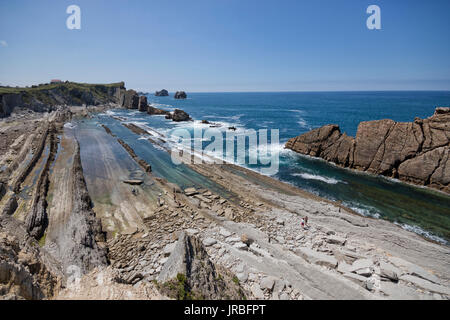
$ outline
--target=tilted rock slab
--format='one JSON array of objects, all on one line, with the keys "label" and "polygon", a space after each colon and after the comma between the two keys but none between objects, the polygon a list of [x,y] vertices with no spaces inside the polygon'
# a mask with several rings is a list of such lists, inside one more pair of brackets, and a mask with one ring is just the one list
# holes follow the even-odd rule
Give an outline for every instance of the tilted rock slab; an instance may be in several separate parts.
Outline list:
[{"label": "tilted rock slab", "polygon": [[183,274],[186,278],[186,282],[189,291],[194,292],[201,295],[203,299],[243,299],[243,292],[238,284],[233,279],[232,273],[216,265],[211,260],[200,239],[195,236],[189,235],[185,232],[182,232],[167,262],[165,263],[157,280],[161,284],[176,279],[179,274]]},{"label": "tilted rock slab", "polygon": [[396,122],[388,119],[364,122],[359,124],[355,138],[342,134],[338,125],[327,125],[291,139],[287,142],[285,147],[299,153],[324,159],[341,166],[400,179],[407,182],[427,186],[450,193],[450,108],[437,108],[433,116],[426,119],[417,118],[411,123]]}]

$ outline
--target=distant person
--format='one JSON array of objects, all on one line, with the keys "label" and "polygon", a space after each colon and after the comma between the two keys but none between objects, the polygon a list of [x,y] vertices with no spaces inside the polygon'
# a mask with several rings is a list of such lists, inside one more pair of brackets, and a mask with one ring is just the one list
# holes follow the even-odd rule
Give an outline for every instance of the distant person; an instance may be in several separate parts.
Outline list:
[{"label": "distant person", "polygon": [[301,220],[301,224],[302,228],[305,228],[305,220],[303,217]]}]

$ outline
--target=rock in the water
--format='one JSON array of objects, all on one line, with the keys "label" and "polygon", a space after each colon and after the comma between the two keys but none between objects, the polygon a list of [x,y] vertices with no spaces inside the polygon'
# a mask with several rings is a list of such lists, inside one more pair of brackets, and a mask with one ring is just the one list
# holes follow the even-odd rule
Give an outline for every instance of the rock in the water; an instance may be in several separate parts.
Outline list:
[{"label": "rock in the water", "polygon": [[183,91],[177,91],[174,96],[175,99],[185,99],[187,98],[187,94]]},{"label": "rock in the water", "polygon": [[147,112],[148,107],[147,98],[146,96],[140,96],[139,99],[138,106],[138,110],[141,112]]},{"label": "rock in the water", "polygon": [[169,96],[169,94],[167,90],[165,89],[163,89],[159,91],[156,91],[155,96]]},{"label": "rock in the water", "polygon": [[179,122],[184,121],[188,121],[191,119],[189,115],[184,111],[179,109],[175,109],[172,113],[166,114],[166,119],[172,119],[172,121]]},{"label": "rock in the water", "polygon": [[124,95],[123,106],[124,108],[129,109],[138,109],[139,101],[139,96],[136,91],[132,90],[127,90]]},{"label": "rock in the water", "polygon": [[400,275],[401,277],[401,271],[397,268],[392,265],[385,262],[380,262],[380,267],[379,265],[380,272],[380,276],[384,278],[386,278],[393,281],[398,281],[399,277]]},{"label": "rock in the water", "polygon": [[133,179],[129,179],[131,180],[124,180],[123,183],[131,185],[141,185],[143,182],[143,180]]},{"label": "rock in the water", "polygon": [[338,125],[327,125],[291,139],[285,144],[287,148],[302,154],[319,157],[342,166],[392,177],[408,182],[432,187],[450,193],[450,131],[450,108],[438,108],[432,117],[425,119],[417,119],[411,123],[403,123],[390,120],[381,120],[361,122],[358,127],[356,139],[341,133]]}]

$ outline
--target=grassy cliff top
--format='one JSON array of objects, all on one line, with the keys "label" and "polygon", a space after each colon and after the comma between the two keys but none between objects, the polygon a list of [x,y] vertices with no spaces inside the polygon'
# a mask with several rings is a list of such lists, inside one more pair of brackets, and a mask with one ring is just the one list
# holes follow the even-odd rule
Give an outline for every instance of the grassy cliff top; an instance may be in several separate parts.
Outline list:
[{"label": "grassy cliff top", "polygon": [[40,91],[56,89],[60,88],[61,89],[68,89],[66,90],[78,89],[82,91],[94,89],[101,87],[124,87],[124,82],[113,83],[107,84],[93,84],[70,82],[62,82],[60,83],[51,83],[36,85],[29,87],[0,87],[0,94],[9,94],[28,93],[32,93],[30,94],[36,93]]}]

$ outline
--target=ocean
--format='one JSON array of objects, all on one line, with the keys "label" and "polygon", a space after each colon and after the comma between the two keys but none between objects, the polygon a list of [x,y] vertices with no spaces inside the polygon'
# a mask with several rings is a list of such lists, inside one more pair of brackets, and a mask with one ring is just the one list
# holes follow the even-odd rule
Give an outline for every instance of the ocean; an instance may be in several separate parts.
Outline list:
[{"label": "ocean", "polygon": [[[327,124],[338,124],[343,132],[355,137],[358,124],[362,121],[385,119],[408,122],[413,121],[415,117],[426,118],[434,114],[435,106],[450,106],[450,92],[423,92],[307,92],[221,93],[188,93],[188,100],[175,100],[172,93],[170,97],[156,97],[152,94],[147,95],[149,101],[153,106],[168,110],[181,109],[190,114],[194,121],[177,123],[167,120],[162,116],[152,116],[133,110],[113,110],[102,116],[118,115],[143,127],[152,128],[169,138],[174,129],[183,128],[191,131],[195,128],[208,129],[209,125],[201,124],[201,119],[221,125],[220,130],[229,131],[227,127],[235,127],[238,134],[248,129],[279,129],[279,143],[272,146],[280,155],[279,171],[271,175],[277,179],[286,182],[330,200],[337,201],[363,215],[388,220],[432,240],[450,245],[450,196],[436,191],[403,183],[396,180],[341,168],[319,159],[299,155],[283,147],[288,139]],[[242,164],[253,170],[258,170],[261,165]],[[149,160],[158,175],[158,165]],[[168,172],[161,167],[161,175],[166,176]],[[204,148],[210,141],[202,141]],[[221,156],[215,152],[213,156]]]}]

